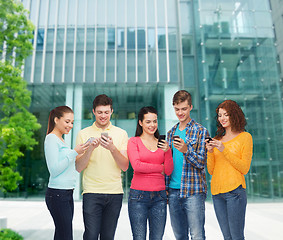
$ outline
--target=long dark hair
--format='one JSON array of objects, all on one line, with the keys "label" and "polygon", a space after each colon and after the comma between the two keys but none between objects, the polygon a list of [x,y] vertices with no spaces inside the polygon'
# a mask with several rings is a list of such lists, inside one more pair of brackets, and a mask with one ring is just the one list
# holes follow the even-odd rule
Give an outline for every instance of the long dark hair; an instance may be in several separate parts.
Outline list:
[{"label": "long dark hair", "polygon": [[59,106],[50,111],[48,122],[47,132],[47,136],[50,132],[52,132],[55,126],[55,122],[54,120],[56,116],[59,120],[64,114],[65,113],[73,113],[73,111],[70,107],[66,106]]},{"label": "long dark hair", "polygon": [[[142,107],[139,112],[138,114],[138,118],[136,130],[135,136],[141,136],[143,132],[143,130],[139,123],[140,120],[142,122],[144,118],[144,115],[149,113],[153,113],[157,115],[158,116],[157,110],[154,107],[150,106],[145,106],[147,107]],[[158,138],[160,134],[159,133],[158,128],[154,134],[155,137]]]},{"label": "long dark hair", "polygon": [[217,139],[221,139],[225,134],[225,130],[219,121],[218,118],[219,109],[221,108],[226,110],[229,116],[229,120],[231,125],[231,130],[234,132],[241,132],[245,131],[245,127],[247,123],[243,112],[239,105],[234,101],[232,100],[225,100],[225,101],[219,104],[216,110],[217,129],[215,138]]}]

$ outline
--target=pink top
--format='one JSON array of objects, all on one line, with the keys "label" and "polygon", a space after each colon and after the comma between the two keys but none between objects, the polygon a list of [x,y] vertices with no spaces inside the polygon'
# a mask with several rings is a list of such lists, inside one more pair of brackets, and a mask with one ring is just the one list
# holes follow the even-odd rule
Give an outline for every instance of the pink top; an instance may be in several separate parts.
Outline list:
[{"label": "pink top", "polygon": [[130,162],[133,168],[134,172],[133,178],[131,184],[131,188],[136,190],[149,191],[158,191],[165,190],[165,177],[162,173],[164,169],[165,175],[170,175],[173,170],[173,161],[172,154],[170,149],[166,152],[158,148],[157,150],[153,152],[146,148],[142,141],[139,137],[133,137],[129,139],[128,144],[127,151]]}]

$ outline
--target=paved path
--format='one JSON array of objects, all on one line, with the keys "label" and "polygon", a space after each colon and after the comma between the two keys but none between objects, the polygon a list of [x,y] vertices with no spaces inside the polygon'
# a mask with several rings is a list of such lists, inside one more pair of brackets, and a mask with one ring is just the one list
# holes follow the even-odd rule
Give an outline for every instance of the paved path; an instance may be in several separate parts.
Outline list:
[{"label": "paved path", "polygon": [[[3,216],[7,217],[7,227],[19,232],[23,236],[25,240],[52,240],[54,231],[53,223],[45,204],[43,201],[21,201],[17,200],[13,201],[9,200],[0,200],[0,217]],[[249,203],[247,208],[246,225],[246,240],[283,240],[283,203]],[[214,213],[213,207],[211,203],[206,203],[206,225],[205,225],[207,240],[219,240],[223,239]],[[127,204],[124,202],[121,212],[116,233],[115,240],[128,240],[132,239],[130,225],[127,212]],[[81,208],[83,204],[79,201],[75,203],[75,214],[73,223],[74,229],[74,240],[81,240],[83,231],[83,222]],[[168,217],[166,228],[164,236],[164,240],[175,240],[170,224],[170,218]]]}]

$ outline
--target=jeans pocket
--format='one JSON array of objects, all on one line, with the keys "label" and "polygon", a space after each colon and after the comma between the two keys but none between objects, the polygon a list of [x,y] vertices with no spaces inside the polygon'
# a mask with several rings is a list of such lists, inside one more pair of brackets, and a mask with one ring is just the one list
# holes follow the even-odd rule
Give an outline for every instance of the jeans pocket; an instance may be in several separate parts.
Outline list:
[{"label": "jeans pocket", "polygon": [[138,191],[134,191],[130,190],[129,197],[129,201],[141,201],[139,200],[143,199],[143,197],[142,193],[141,193]]},{"label": "jeans pocket", "polygon": [[167,195],[165,189],[164,191],[160,191],[159,193],[159,197],[160,196],[162,200],[166,200],[167,202]]}]

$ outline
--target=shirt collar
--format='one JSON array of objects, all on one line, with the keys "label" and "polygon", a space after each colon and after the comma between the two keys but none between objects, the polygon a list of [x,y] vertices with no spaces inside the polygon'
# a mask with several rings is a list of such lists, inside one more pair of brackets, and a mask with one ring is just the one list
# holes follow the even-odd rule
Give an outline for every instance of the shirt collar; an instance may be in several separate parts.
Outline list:
[{"label": "shirt collar", "polygon": [[95,123],[95,121],[92,126],[96,131],[102,131],[100,132],[106,131],[111,129],[113,125],[112,124],[110,120],[108,127],[107,128],[103,130],[102,128],[98,128]]}]

